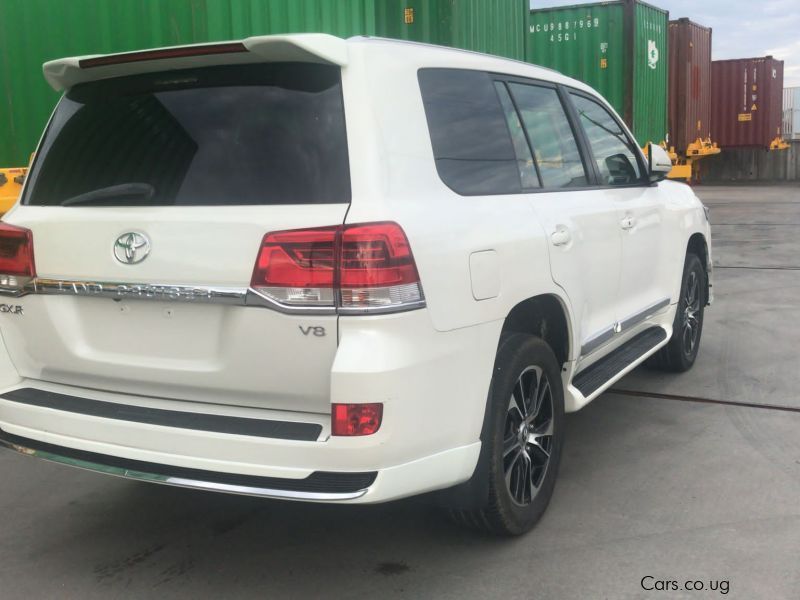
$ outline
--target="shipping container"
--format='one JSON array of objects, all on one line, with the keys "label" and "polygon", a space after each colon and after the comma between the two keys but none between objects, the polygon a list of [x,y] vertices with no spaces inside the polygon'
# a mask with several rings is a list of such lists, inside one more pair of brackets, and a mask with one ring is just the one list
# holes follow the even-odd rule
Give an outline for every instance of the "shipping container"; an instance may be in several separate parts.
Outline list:
[{"label": "shipping container", "polygon": [[0,166],[25,166],[58,96],[43,80],[41,65],[46,61],[66,56],[117,52],[172,45],[243,38],[254,35],[305,32],[322,32],[344,37],[356,35],[375,35],[435,43],[524,60],[525,28],[529,7],[528,0],[168,0],[74,0],[59,2],[48,0],[0,0],[0,108]]},{"label": "shipping container", "polygon": [[618,1],[532,10],[529,19],[526,58],[529,62],[551,68],[589,84],[602,94],[625,120],[642,146],[649,142],[660,143],[666,141],[667,129],[668,17],[668,11],[634,0],[616,0]]},{"label": "shipping container", "polygon": [[376,0],[377,34],[384,37],[429,43],[481,52],[519,60],[525,60],[525,30],[530,0]]},{"label": "shipping container", "polygon": [[781,139],[784,62],[768,56],[764,57],[712,61],[712,135],[721,148],[748,147],[774,148],[776,140]]},{"label": "shipping container", "polygon": [[684,156],[691,154],[690,147],[694,150],[711,137],[711,96],[712,30],[684,18],[669,22],[669,86],[668,90],[669,106],[669,134],[668,145]]},{"label": "shipping container", "polygon": [[800,140],[800,87],[784,88],[783,99],[783,112],[782,135],[785,140]]}]

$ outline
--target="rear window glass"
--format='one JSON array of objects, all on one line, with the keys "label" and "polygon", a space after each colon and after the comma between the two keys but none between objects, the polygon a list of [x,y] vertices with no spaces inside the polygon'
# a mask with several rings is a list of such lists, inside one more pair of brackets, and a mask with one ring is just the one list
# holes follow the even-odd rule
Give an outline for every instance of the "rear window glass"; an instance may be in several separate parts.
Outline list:
[{"label": "rear window glass", "polygon": [[487,73],[477,71],[448,69],[421,69],[418,75],[436,166],[440,177],[447,186],[462,195],[512,194],[521,192],[520,172],[515,151],[506,121],[506,117],[491,78]]},{"label": "rear window glass", "polygon": [[26,203],[34,205],[93,206],[184,205],[247,205],[345,203],[350,201],[350,182],[340,70],[334,66],[304,63],[276,63],[254,65],[211,67],[109,79],[78,85],[66,93],[57,107],[32,172]]},{"label": "rear window glass", "polygon": [[586,186],[588,182],[577,144],[567,117],[556,90],[552,88],[525,84],[511,83],[510,88],[518,106],[535,154],[536,162],[545,187],[550,188],[561,188]]}]

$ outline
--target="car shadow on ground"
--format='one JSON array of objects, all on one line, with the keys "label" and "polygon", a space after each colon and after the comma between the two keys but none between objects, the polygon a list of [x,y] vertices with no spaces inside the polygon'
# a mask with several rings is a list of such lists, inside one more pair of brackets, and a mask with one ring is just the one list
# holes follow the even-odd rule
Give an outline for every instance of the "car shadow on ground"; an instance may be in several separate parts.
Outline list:
[{"label": "car shadow on ground", "polygon": [[[53,490],[44,503],[27,504],[24,488],[6,494],[5,519],[14,535],[0,540],[5,571],[20,579],[13,590],[51,597],[66,589],[80,590],[80,598],[141,597],[156,593],[163,597],[225,596],[235,590],[235,597],[360,597],[380,589],[383,596],[432,597],[490,597],[499,585],[513,588],[509,597],[528,597],[529,578],[539,571],[537,582],[554,598],[582,583],[569,578],[572,561],[608,555],[591,563],[594,577],[602,577],[617,560],[637,561],[629,542],[651,551],[662,535],[708,528],[711,524],[745,522],[768,505],[779,515],[796,509],[796,449],[785,447],[800,418],[769,411],[619,396],[609,393],[567,418],[567,441],[553,501],[539,524],[529,535],[505,540],[459,528],[433,507],[414,498],[375,506],[324,505],[263,500],[114,479],[14,455],[9,476],[24,469],[34,489]],[[785,440],[781,447],[769,440]]]},{"label": "car shadow on ground", "polygon": [[[463,529],[449,521],[443,511],[420,499],[410,499],[379,505],[350,506],[271,501],[256,498],[212,493],[100,477],[80,472],[77,481],[87,485],[68,502],[43,516],[50,535],[38,538],[48,545],[33,550],[33,561],[41,554],[64,553],[86,575],[104,586],[128,585],[169,586],[192,573],[192,579],[202,578],[209,587],[223,589],[233,573],[242,580],[253,581],[268,578],[270,591],[285,589],[295,594],[304,588],[303,574],[313,571],[318,582],[322,573],[330,585],[353,586],[353,579],[393,578],[398,581],[410,575],[423,563],[425,574],[458,572],[464,567],[460,561],[479,558],[484,551],[513,552],[527,538],[504,539]],[[610,453],[603,447],[621,432],[614,431],[614,422],[628,428],[624,414],[608,418],[600,414],[612,409],[600,401],[567,419],[568,444],[562,464],[562,474],[575,481],[599,470]],[[64,472],[63,467],[48,465],[58,480],[75,478],[74,471]],[[558,485],[554,501],[544,521],[557,511],[560,497]],[[602,431],[591,432],[591,423],[603,421]]]}]

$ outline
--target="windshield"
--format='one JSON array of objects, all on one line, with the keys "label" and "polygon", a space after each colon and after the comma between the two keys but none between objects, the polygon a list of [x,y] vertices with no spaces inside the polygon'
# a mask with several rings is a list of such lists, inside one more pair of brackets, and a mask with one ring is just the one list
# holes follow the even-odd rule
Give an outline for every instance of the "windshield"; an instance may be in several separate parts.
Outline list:
[{"label": "windshield", "polygon": [[243,205],[347,203],[350,199],[350,184],[340,72],[339,67],[306,63],[272,63],[255,65],[210,67],[108,79],[78,85],[65,94],[55,112],[32,171],[25,204],[70,206]]}]

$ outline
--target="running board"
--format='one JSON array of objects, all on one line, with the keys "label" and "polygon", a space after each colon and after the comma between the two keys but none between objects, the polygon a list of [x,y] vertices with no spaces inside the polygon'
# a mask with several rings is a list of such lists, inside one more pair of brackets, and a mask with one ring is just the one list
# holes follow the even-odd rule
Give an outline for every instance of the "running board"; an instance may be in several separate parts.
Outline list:
[{"label": "running board", "polygon": [[572,384],[587,398],[624,370],[666,339],[666,331],[658,326],[649,328],[638,334],[622,346],[618,348],[576,375]]}]

